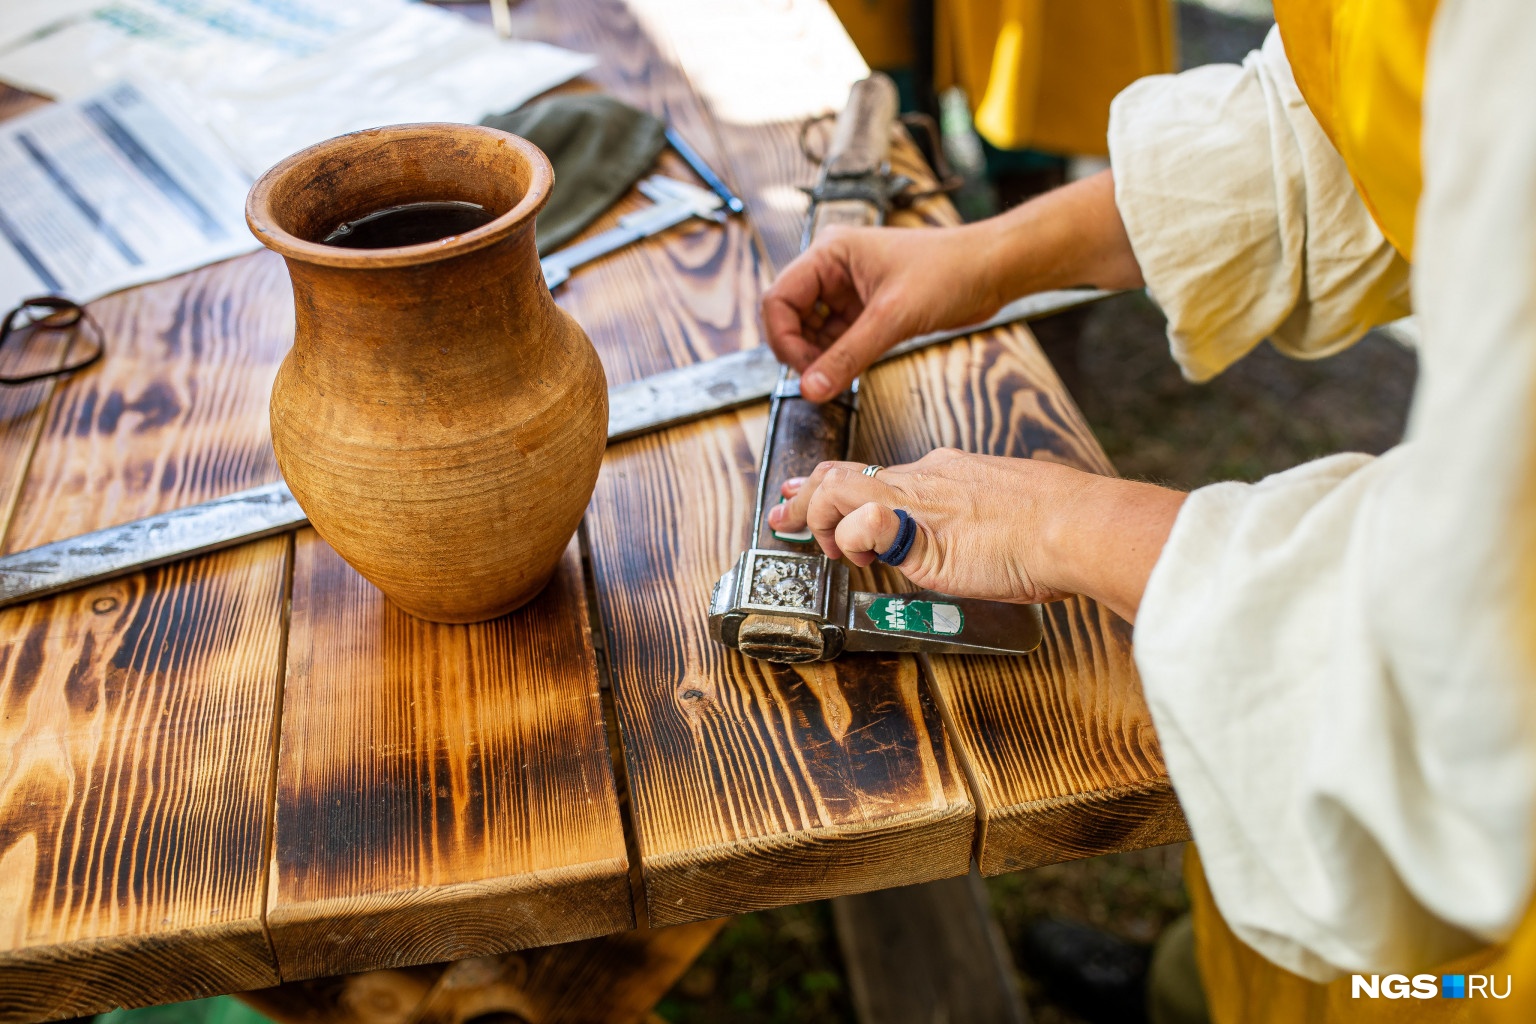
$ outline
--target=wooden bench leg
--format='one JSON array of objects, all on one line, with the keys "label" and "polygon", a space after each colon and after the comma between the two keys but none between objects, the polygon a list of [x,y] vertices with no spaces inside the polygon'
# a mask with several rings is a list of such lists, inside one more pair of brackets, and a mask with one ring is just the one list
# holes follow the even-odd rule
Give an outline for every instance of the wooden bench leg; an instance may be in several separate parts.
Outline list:
[{"label": "wooden bench leg", "polygon": [[706,948],[728,918],[657,929],[641,929],[590,940],[427,967],[379,971],[289,984],[240,995],[240,999],[283,1024],[641,1024],[654,1006]]},{"label": "wooden bench leg", "polygon": [[855,1009],[862,1024],[925,1024],[941,1020],[953,1024],[1026,1024],[1029,1018],[1017,985],[1008,951],[992,917],[980,876],[974,871],[969,875],[918,885],[833,899],[833,915]]}]

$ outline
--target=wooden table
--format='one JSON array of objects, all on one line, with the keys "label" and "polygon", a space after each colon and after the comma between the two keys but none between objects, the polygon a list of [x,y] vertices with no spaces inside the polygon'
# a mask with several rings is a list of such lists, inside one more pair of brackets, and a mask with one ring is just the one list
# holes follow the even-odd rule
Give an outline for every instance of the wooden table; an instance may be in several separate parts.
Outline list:
[{"label": "wooden table", "polygon": [[[417,621],[392,608],[309,529],[0,612],[0,1021],[40,1020],[369,969],[451,960],[629,930],[639,914],[657,926],[963,874],[974,857],[985,874],[1177,840],[1185,834],[1131,661],[1127,625],[1083,599],[1050,606],[1043,649],[1018,660],[854,655],[826,665],[778,666],[748,661],[708,640],[704,608],[710,585],[745,545],[766,408],[761,405],[610,447],[582,533],[547,592],[524,611],[488,624],[454,628]],[[837,108],[865,67],[822,0],[527,0],[514,9],[517,32],[599,55],[590,83],[670,120],[746,197],[749,215],[724,227],[696,224],[579,271],[559,300],[592,335],[612,384],[762,343],[757,307],[765,283],[796,252],[812,169],[795,138],[804,117]],[[111,346],[102,364],[63,383],[0,389],[0,527],[9,552],[278,479],[266,432],[268,387],[292,334],[292,303],[282,262],[264,251],[93,303]],[[993,330],[887,364],[870,373],[857,447],[865,460],[900,464],[938,445],[1055,460],[1107,473],[1112,470],[1027,328]],[[907,222],[953,223],[953,208],[938,199],[905,216]],[[611,758],[604,718],[616,726],[623,757]],[[907,146],[903,169],[926,173]],[[640,203],[633,196],[592,230]]]}]

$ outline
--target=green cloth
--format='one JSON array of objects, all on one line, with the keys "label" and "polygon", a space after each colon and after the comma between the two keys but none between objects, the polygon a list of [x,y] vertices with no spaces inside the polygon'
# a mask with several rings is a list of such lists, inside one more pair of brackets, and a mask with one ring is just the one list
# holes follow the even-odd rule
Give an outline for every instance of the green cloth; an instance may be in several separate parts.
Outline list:
[{"label": "green cloth", "polygon": [[133,1009],[118,1009],[95,1017],[95,1024],[273,1024],[267,1017],[231,996],[220,996],[179,1003]]},{"label": "green cloth", "polygon": [[536,223],[538,251],[542,257],[564,245],[617,201],[649,170],[666,143],[664,122],[603,94],[590,93],[553,97],[509,112],[487,117],[480,123],[524,138],[540,148],[552,163],[556,181],[549,201]]}]

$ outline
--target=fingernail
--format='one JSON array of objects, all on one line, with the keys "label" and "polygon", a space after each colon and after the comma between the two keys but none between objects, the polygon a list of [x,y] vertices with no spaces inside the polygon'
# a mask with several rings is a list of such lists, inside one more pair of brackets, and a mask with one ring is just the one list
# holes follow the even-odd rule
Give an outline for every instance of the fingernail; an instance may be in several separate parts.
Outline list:
[{"label": "fingernail", "polygon": [[832,389],[832,383],[826,374],[818,370],[811,370],[802,378],[802,392],[807,390],[817,393],[830,393]]},{"label": "fingernail", "polygon": [[805,477],[796,477],[785,480],[781,489],[784,494],[788,496],[793,496],[798,493],[805,483]]},{"label": "fingernail", "polygon": [[783,517],[783,510],[782,506],[776,506],[769,510],[767,517],[770,523],[777,526]]}]

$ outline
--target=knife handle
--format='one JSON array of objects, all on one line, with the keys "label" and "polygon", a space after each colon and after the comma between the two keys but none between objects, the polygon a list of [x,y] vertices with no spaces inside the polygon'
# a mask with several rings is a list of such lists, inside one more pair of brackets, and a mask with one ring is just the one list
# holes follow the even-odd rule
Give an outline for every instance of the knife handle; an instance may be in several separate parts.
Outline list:
[{"label": "knife handle", "polygon": [[847,460],[852,442],[857,393],[852,390],[827,403],[819,405],[798,397],[798,379],[784,375],[772,406],[759,487],[758,509],[752,546],[762,549],[791,551],[805,553],[817,550],[814,539],[792,540],[772,530],[766,519],[766,512],[781,501],[781,485],[788,479],[807,476],[823,461]]}]

